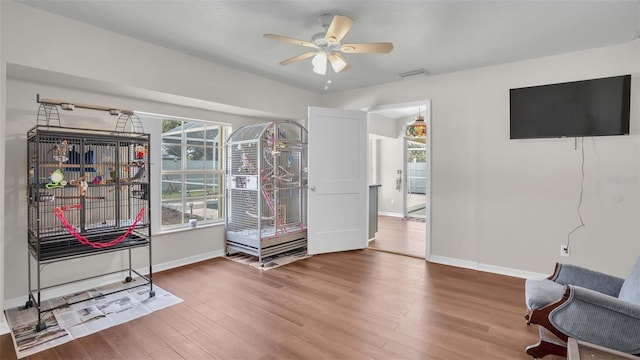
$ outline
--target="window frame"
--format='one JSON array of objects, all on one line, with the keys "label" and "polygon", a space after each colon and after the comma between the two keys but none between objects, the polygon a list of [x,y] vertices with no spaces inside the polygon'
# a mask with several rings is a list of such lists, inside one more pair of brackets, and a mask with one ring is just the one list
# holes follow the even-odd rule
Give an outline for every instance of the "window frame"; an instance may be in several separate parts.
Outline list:
[{"label": "window frame", "polygon": [[[225,220],[225,199],[226,195],[225,180],[225,154],[227,137],[231,130],[229,124],[201,120],[178,118],[167,116],[161,118],[163,127],[160,132],[161,147],[160,192],[159,196],[160,204],[160,232],[166,232],[187,229],[194,226],[223,224]],[[165,169],[165,160],[171,160],[168,148],[178,144],[180,148],[179,160],[173,159],[180,164],[177,169]],[[167,204],[173,203],[179,213],[178,223],[165,223],[164,211]],[[179,201],[166,198],[165,187],[168,181],[176,181],[179,187],[178,196]],[[202,168],[188,168],[197,163],[189,163],[193,148],[202,148]],[[189,177],[200,176],[202,180],[202,192],[198,189],[190,190]],[[177,128],[184,128],[175,137],[176,142],[166,142],[166,134]],[[217,217],[209,219],[207,217],[210,202],[217,203]],[[204,207],[204,216],[199,216],[189,206],[198,202]],[[164,130],[165,121],[175,121],[181,123],[165,132]],[[209,140],[207,133],[217,129],[217,134]],[[191,218],[190,214],[197,215],[196,223],[190,223]],[[189,134],[201,132],[201,137],[189,137]],[[192,191],[201,193],[201,195],[193,195]],[[213,168],[206,168],[210,161]],[[213,188],[212,193],[209,193],[209,187]],[[211,160],[206,159],[210,154]]]}]

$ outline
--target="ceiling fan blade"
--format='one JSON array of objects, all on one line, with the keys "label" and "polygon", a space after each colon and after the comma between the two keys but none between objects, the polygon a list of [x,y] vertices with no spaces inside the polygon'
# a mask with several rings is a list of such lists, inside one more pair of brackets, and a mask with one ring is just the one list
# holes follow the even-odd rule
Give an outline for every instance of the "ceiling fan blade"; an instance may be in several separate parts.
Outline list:
[{"label": "ceiling fan blade", "polygon": [[362,43],[360,44],[343,44],[340,49],[343,53],[389,53],[393,48],[393,43]]},{"label": "ceiling fan blade", "polygon": [[284,60],[279,63],[281,65],[287,65],[294,62],[306,59],[312,57],[316,55],[316,52],[307,52],[300,55]]},{"label": "ceiling fan blade", "polygon": [[349,68],[349,65],[344,58],[338,53],[334,52],[330,54],[328,58],[335,73],[338,73]]},{"label": "ceiling fan blade", "polygon": [[312,48],[316,48],[318,47],[314,44],[310,42],[282,36],[273,34],[264,34],[263,36],[266,38],[275,40],[303,46]]},{"label": "ceiling fan blade", "polygon": [[339,15],[335,15],[332,20],[329,26],[325,35],[325,40],[330,44],[335,44],[340,42],[352,27],[354,21],[350,18],[345,16]]}]

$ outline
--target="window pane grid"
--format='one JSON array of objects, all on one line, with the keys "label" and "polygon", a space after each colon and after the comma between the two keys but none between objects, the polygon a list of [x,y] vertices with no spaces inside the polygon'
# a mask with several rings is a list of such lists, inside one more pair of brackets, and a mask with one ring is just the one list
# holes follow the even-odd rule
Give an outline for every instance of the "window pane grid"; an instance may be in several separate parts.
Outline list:
[{"label": "window pane grid", "polygon": [[203,222],[221,222],[224,218],[222,211],[224,207],[224,181],[223,155],[225,132],[223,125],[170,120],[164,120],[163,125],[162,147],[163,151],[162,174],[162,205],[163,213],[162,226],[166,228],[175,228],[184,227],[193,218]]}]

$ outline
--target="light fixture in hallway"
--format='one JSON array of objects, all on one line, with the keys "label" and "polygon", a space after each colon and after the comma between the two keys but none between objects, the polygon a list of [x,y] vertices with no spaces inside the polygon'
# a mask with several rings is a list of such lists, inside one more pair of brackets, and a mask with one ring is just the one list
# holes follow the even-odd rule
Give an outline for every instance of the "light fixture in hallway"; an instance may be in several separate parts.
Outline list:
[{"label": "light fixture in hallway", "polygon": [[422,143],[426,143],[426,124],[424,120],[424,116],[422,116],[420,112],[420,108],[418,108],[418,114],[413,122],[406,127],[405,131],[405,135],[409,140],[418,142]]}]

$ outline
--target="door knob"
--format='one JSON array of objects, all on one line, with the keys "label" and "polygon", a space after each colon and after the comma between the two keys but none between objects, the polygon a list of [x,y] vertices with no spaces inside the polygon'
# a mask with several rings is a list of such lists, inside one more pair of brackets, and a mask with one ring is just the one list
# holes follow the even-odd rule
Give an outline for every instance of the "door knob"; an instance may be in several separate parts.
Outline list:
[{"label": "door knob", "polygon": [[315,186],[311,186],[310,189],[311,191],[315,191],[316,189],[316,187]]}]

